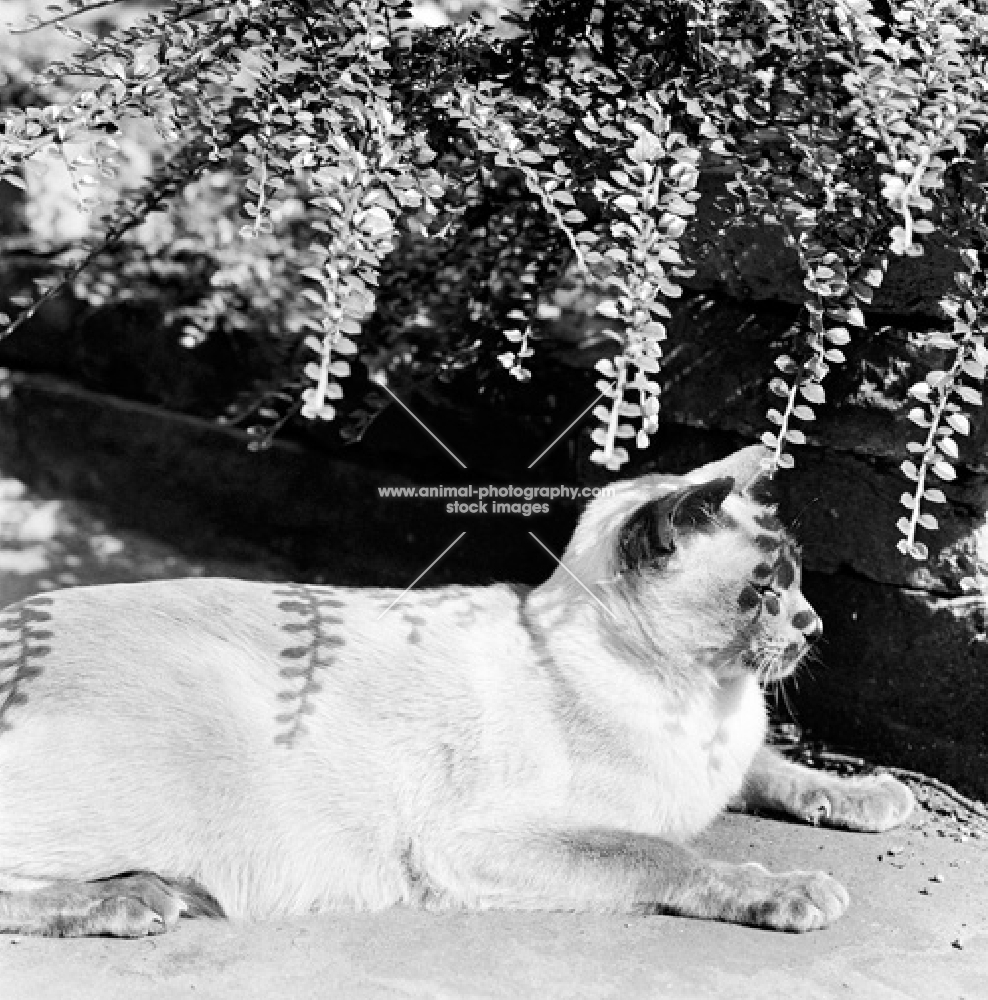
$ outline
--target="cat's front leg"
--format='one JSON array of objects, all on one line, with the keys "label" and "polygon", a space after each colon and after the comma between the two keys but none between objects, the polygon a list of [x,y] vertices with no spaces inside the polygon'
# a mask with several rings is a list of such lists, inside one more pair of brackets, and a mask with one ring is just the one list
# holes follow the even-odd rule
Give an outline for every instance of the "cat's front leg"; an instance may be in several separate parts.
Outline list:
[{"label": "cat's front leg", "polygon": [[668,914],[740,923],[769,929],[799,932],[823,928],[841,916],[850,902],[845,887],[822,871],[798,871],[776,874],[757,864],[735,864],[703,859],[688,848],[653,837],[610,830],[590,829],[560,832],[542,831],[513,832],[500,829],[458,833],[440,869],[445,873],[443,893],[447,902],[472,908],[533,909],[631,913],[643,915]]},{"label": "cat's front leg", "polygon": [[790,762],[774,751],[764,747],[757,755],[746,776],[743,789],[731,807],[743,810],[768,810],[785,813],[811,823],[857,831],[880,832],[898,826],[910,816],[915,802],[912,792],[901,782],[889,775],[841,778]]}]

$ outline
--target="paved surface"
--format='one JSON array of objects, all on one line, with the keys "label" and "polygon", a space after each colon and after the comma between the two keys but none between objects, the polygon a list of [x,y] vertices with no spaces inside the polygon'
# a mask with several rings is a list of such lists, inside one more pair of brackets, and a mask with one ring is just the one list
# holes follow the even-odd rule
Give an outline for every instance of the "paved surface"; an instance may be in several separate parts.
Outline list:
[{"label": "paved surface", "polygon": [[[698,844],[710,856],[738,862],[756,860],[775,870],[819,868],[836,875],[850,890],[853,906],[830,930],[795,936],[689,919],[507,913],[436,915],[404,910],[248,925],[217,921],[182,921],[176,932],[148,940],[57,940],[0,936],[0,994],[6,1000],[141,1000],[155,998],[332,998],[342,1000],[498,1000],[505,998],[560,1000],[701,1000],[707,998],[910,1000],[988,1000],[988,827],[936,793],[925,796],[933,808],[921,810],[907,827],[876,836],[814,829],[760,817],[725,815]],[[135,533],[115,531],[78,506],[32,496],[13,480],[0,481],[0,604],[55,586],[216,573],[263,578],[279,575],[277,565],[242,559],[198,561]]]},{"label": "paved surface", "polygon": [[988,991],[988,840],[958,841],[926,816],[919,817],[924,824],[877,836],[823,831],[755,817],[728,815],[707,832],[702,843],[708,854],[731,860],[759,860],[775,868],[823,868],[839,876],[852,891],[852,908],[832,929],[796,936],[681,918],[637,918],[559,914],[483,913],[432,914],[403,910],[238,926],[227,922],[183,921],[173,933],[146,940],[1,938],[2,995],[11,1000],[115,1000],[119,998],[338,998],[342,1000],[499,1000],[503,998],[688,1000],[710,998],[894,1000],[985,1000]]}]

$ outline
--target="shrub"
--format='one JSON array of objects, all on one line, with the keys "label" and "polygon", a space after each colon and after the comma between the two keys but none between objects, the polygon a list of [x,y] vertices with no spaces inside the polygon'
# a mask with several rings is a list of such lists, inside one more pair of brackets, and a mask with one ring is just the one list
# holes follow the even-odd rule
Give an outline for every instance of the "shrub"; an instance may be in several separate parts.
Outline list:
[{"label": "shrub", "polygon": [[[936,481],[950,481],[988,359],[983,333],[988,19],[975,0],[902,0],[878,17],[866,0],[543,0],[525,5],[496,27],[477,17],[442,27],[416,27],[410,0],[178,0],[103,38],[85,36],[72,18],[108,4],[68,0],[32,23],[55,26],[79,47],[42,71],[40,89],[83,79],[69,100],[8,110],[4,114],[0,175],[15,185],[40,157],[62,157],[84,205],[93,210],[105,178],[112,178],[120,130],[129,118],[152,120],[167,153],[146,181],[106,210],[99,239],[63,276],[91,299],[111,298],[197,258],[202,281],[182,313],[190,343],[223,321],[277,341],[277,380],[252,411],[258,448],[295,413],[311,420],[337,419],[357,355],[376,379],[422,376],[492,355],[517,380],[531,377],[530,359],[548,333],[545,306],[562,283],[577,279],[595,299],[614,353],[599,363],[594,462],[616,471],[628,460],[628,444],[646,448],[659,423],[659,372],[670,305],[692,272],[680,244],[695,215],[699,172],[713,166],[734,171],[728,189],[737,213],[781,228],[804,273],[805,296],[795,346],[766,378],[779,403],[766,414],[772,469],[788,467],[826,393],[826,375],[866,326],[865,313],[893,255],[919,255],[934,236],[961,255],[956,292],[942,303],[953,328],[932,331],[928,342],[951,360],[911,388],[918,436],[901,468],[908,481],[900,550],[921,560],[928,554],[916,531],[937,527],[928,506],[946,500]],[[146,219],[167,204],[179,212],[149,236]],[[91,263],[109,250],[118,255],[114,268],[90,278]],[[373,413],[349,406],[355,435]],[[37,309],[36,301],[7,330]]]}]

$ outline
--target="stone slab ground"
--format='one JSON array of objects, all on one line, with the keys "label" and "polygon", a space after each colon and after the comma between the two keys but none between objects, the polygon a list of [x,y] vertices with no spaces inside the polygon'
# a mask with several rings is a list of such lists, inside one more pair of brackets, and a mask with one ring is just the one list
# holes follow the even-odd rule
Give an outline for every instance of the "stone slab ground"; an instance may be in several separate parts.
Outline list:
[{"label": "stone slab ground", "polygon": [[[701,1000],[705,998],[813,1000],[988,1000],[988,824],[933,788],[916,785],[926,805],[905,828],[877,836],[814,829],[763,817],[725,815],[697,845],[709,856],[737,862],[756,860],[775,870],[823,869],[837,876],[850,890],[853,906],[830,930],[796,936],[686,919],[537,913],[433,914],[404,910],[244,925],[221,921],[182,921],[175,932],[147,940],[53,940],[0,935],[0,994],[7,1000],[126,1000],[328,998],[338,1000],[498,1000],[505,998],[560,1000]],[[36,496],[14,479],[0,481],[0,604],[53,587],[202,574],[276,578],[286,571],[268,556],[238,550],[225,559],[196,559],[137,532],[117,530],[78,504]]]},{"label": "stone slab ground", "polygon": [[788,935],[716,923],[667,917],[642,918],[554,913],[431,914],[406,910],[240,925],[219,921],[184,921],[170,934],[144,940],[0,938],[1,994],[10,1000],[172,1000],[182,997],[249,1000],[328,998],[344,1000],[701,1000],[708,998],[779,1000],[985,1000],[988,988],[988,839],[967,839],[924,812],[909,827],[881,835],[852,834],[801,827],[760,817],[726,815],[705,834],[700,844],[709,855],[735,861],[758,860],[776,869],[821,868],[836,874],[850,889],[853,904],[843,919],[829,929],[805,935]]}]

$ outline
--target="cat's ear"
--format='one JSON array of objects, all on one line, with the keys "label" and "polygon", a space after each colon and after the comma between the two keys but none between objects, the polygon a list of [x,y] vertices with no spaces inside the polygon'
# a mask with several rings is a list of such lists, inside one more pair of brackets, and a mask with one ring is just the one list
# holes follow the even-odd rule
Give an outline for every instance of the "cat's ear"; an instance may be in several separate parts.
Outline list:
[{"label": "cat's ear", "polygon": [[700,528],[708,523],[735,488],[735,480],[731,477],[723,477],[708,482],[687,484],[679,489],[648,502],[638,509],[620,530],[618,552],[621,572],[638,570],[644,566],[658,562],[675,551],[677,534],[681,531]]},{"label": "cat's ear", "polygon": [[702,480],[728,476],[735,480],[735,493],[748,496],[760,502],[769,502],[773,499],[772,478],[769,472],[772,452],[769,448],[762,444],[756,444],[744,448],[720,460],[705,465],[689,474],[689,479]]}]

